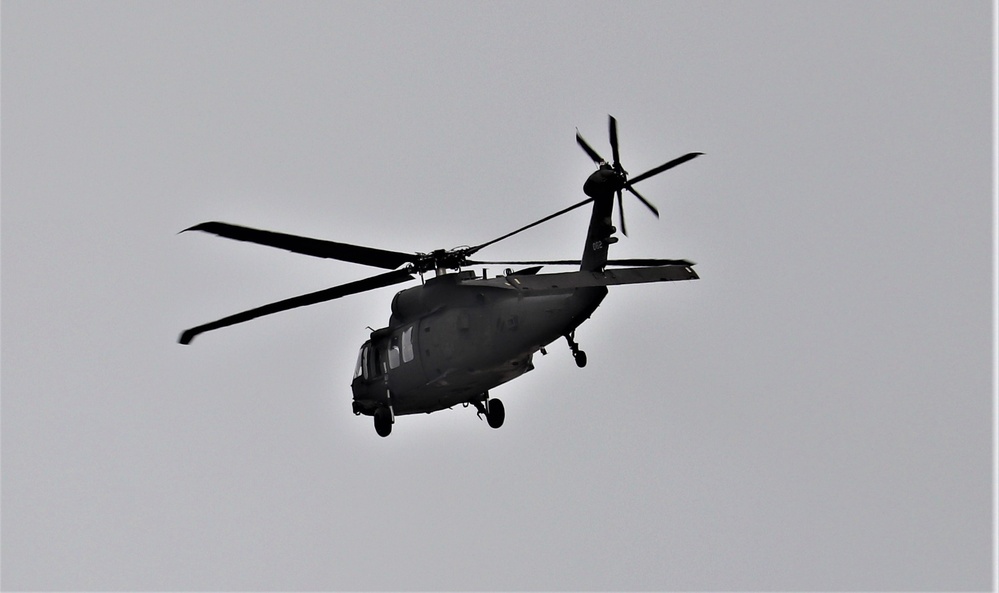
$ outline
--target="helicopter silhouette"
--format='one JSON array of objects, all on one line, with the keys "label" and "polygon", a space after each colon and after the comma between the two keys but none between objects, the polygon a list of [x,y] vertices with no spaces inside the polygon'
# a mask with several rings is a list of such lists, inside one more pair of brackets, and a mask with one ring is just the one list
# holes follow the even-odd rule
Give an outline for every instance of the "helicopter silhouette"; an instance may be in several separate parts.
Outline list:
[{"label": "helicopter silhouette", "polygon": [[[623,207],[623,191],[632,194],[658,218],[658,209],[634,189],[633,185],[704,154],[690,152],[630,179],[620,161],[616,119],[609,115],[609,135],[613,161],[606,161],[576,132],[577,143],[598,167],[583,183],[584,200],[502,236],[475,246],[413,253],[398,252],[244,227],[221,222],[206,222],[185,229],[287,250],[295,253],[350,262],[390,270],[368,278],[275,302],[185,330],[178,341],[188,345],[196,335],[286,310],[324,302],[420,278],[422,284],[398,292],[392,300],[388,326],[373,331],[360,348],[351,385],[354,414],[372,416],[377,435],[389,436],[397,416],[438,411],[456,406],[473,406],[493,429],[504,424],[505,408],[501,400],[489,396],[489,391],[533,369],[533,355],[560,338],[565,338],[578,368],[587,365],[587,357],[575,340],[575,331],[598,307],[613,285],[698,279],[692,262],[682,259],[608,259],[608,248],[619,240],[611,220],[616,196],[621,232],[627,236]],[[593,204],[582,256],[580,260],[512,261],[478,261],[470,258],[483,249],[587,204]],[[531,266],[490,278],[462,268],[489,264]],[[541,274],[545,265],[579,265],[579,271]],[[431,270],[435,276],[423,278]]]}]

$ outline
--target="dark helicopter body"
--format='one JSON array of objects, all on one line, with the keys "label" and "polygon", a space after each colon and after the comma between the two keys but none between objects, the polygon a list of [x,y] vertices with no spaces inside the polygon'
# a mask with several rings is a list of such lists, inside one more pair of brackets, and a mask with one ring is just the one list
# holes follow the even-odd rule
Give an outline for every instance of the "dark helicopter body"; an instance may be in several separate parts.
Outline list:
[{"label": "dark helicopter body", "polygon": [[[400,283],[433,270],[436,274],[418,286],[398,292],[392,302],[389,326],[373,331],[360,350],[352,384],[354,414],[373,416],[376,430],[381,437],[390,434],[396,416],[432,412],[460,405],[473,405],[494,429],[503,424],[505,413],[502,402],[489,396],[489,391],[533,369],[533,355],[561,337],[566,339],[578,367],[586,366],[586,356],[574,340],[576,328],[592,315],[613,285],[697,279],[691,261],[650,259],[608,260],[608,247],[618,241],[611,223],[615,194],[618,202],[622,233],[626,234],[621,191],[632,193],[658,217],[658,210],[633,188],[633,184],[695,158],[702,153],[689,153],[629,180],[619,161],[615,119],[610,118],[610,136],[614,162],[609,165],[577,134],[577,142],[599,166],[582,187],[590,198],[489,242],[472,247],[413,254],[383,250],[254,229],[218,222],[203,223],[186,230],[198,230],[237,240],[247,241],[318,257],[330,258],[383,268],[391,271],[350,283],[276,302],[186,330],[179,341],[186,345],[198,334],[269,314]],[[468,257],[485,247],[592,202],[592,210],[581,260],[514,262],[474,261]],[[461,268],[494,263],[529,264],[533,266],[492,278]],[[539,273],[543,265],[579,265],[578,271],[548,274]]]},{"label": "dark helicopter body", "polygon": [[485,403],[488,390],[507,382],[533,369],[532,358],[534,353],[574,329],[588,317],[608,292],[602,287],[568,289],[525,295],[512,284],[520,275],[512,274],[501,278],[503,286],[488,280],[476,279],[474,272],[461,272],[430,279],[425,285],[400,292],[395,298],[390,326],[373,332],[371,338],[361,348],[352,386],[355,412],[372,415],[380,408],[389,407],[395,415],[427,413],[462,404]]}]

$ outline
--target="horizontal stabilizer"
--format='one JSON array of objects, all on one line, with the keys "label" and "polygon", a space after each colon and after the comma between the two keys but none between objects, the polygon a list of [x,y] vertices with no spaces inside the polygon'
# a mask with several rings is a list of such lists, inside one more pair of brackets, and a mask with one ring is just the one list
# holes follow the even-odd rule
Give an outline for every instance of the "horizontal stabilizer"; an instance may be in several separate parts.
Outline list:
[{"label": "horizontal stabilizer", "polygon": [[603,271],[584,271],[526,276],[515,275],[485,280],[471,280],[472,283],[512,288],[523,291],[545,291],[628,284],[699,279],[698,275],[691,266],[671,265],[667,266],[615,269],[610,269]]},{"label": "horizontal stabilizer", "polygon": [[[673,259],[649,258],[636,259],[611,259],[605,263],[610,266],[640,266],[644,267],[661,266],[694,266],[694,262],[684,259],[677,260]],[[576,259],[574,260],[541,260],[519,261],[485,261],[469,260],[465,263],[471,265],[566,265],[579,266],[582,260]]]}]

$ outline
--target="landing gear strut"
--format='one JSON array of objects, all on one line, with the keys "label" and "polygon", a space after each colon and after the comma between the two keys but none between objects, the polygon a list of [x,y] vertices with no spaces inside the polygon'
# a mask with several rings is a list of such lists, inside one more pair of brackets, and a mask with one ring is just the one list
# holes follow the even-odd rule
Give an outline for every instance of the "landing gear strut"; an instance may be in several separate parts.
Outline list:
[{"label": "landing gear strut", "polygon": [[574,331],[565,336],[577,367],[582,368],[586,366],[587,362],[586,353],[579,349],[579,345],[574,340]]}]

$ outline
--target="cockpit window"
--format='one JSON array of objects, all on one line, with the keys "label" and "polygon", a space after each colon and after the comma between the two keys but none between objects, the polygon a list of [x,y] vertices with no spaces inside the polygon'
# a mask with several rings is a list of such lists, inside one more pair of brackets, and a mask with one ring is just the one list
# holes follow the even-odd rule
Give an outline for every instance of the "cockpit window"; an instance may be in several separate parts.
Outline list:
[{"label": "cockpit window", "polygon": [[365,367],[365,378],[368,379],[379,377],[383,374],[383,364],[380,350],[376,347],[369,346],[364,365]]},{"label": "cockpit window", "polygon": [[362,375],[366,369],[366,361],[369,349],[368,344],[364,344],[359,351],[353,379],[356,379]]},{"label": "cockpit window", "polygon": [[366,381],[383,375],[382,360],[384,356],[380,354],[377,348],[371,346],[370,342],[366,342],[362,347],[359,353],[357,363],[354,374],[355,379],[362,376]]},{"label": "cockpit window", "polygon": [[410,326],[402,332],[396,334],[387,340],[383,340],[373,345],[370,341],[365,343],[360,350],[355,368],[354,378],[362,376],[367,380],[382,376],[387,370],[398,368],[401,364],[411,362],[415,357],[415,351],[413,341],[414,326]]}]

